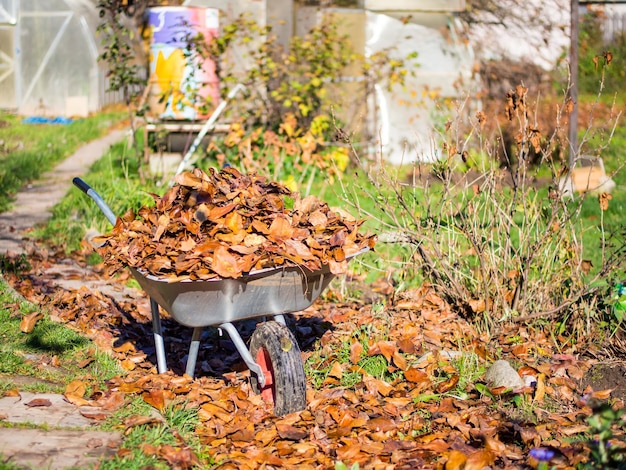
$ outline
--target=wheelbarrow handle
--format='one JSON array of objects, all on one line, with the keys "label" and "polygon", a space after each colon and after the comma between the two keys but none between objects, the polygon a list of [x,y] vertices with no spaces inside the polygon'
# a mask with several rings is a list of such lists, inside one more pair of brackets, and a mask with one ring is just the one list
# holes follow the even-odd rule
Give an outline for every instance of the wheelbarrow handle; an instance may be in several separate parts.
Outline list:
[{"label": "wheelbarrow handle", "polygon": [[76,176],[73,180],[73,184],[77,187],[83,192],[94,200],[97,205],[111,224],[115,226],[117,218],[113,212],[100,196],[91,186],[81,179]]}]

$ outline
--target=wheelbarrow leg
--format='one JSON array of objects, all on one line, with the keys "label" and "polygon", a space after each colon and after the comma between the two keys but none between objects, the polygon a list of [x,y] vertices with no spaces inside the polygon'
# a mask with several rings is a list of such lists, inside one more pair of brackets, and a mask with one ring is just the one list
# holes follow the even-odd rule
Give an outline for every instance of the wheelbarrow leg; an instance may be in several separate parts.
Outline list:
[{"label": "wheelbarrow leg", "polygon": [[274,315],[274,317],[273,317],[275,321],[287,327],[285,318],[283,314],[277,314],[279,315]]},{"label": "wheelbarrow leg", "polygon": [[261,387],[265,387],[265,376],[262,369],[255,361],[236,328],[232,323],[228,322],[219,325],[219,328],[221,328],[227,332],[234,345],[249,369],[257,375]]},{"label": "wheelbarrow leg", "polygon": [[193,378],[195,370],[201,337],[203,329],[202,327],[197,327],[193,329],[192,340],[190,346],[186,367],[186,374]]},{"label": "wheelbarrow leg", "polygon": [[167,368],[164,345],[160,317],[159,304],[150,297],[150,302],[151,306],[153,327],[154,338],[157,360],[157,369],[160,374],[166,372]]}]

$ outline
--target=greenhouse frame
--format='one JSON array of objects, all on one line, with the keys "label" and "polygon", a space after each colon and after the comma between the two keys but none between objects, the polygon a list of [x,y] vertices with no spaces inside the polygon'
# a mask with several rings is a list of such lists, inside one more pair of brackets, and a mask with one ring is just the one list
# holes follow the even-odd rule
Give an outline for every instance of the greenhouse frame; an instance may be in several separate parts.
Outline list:
[{"label": "greenhouse frame", "polygon": [[14,111],[22,115],[53,116],[85,116],[112,102],[118,101],[118,97],[107,92],[106,70],[98,61],[101,47],[96,32],[99,22],[98,11],[94,2],[87,0],[0,0],[0,108]]}]

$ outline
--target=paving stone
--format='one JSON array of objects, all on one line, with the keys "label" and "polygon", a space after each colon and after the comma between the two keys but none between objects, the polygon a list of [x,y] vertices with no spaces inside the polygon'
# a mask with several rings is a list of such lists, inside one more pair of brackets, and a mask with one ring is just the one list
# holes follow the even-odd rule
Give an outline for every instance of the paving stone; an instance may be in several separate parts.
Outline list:
[{"label": "paving stone", "polygon": [[[50,393],[40,393],[20,392],[18,397],[6,397],[0,398],[0,420],[11,423],[27,423],[39,425],[46,425],[52,427],[79,428],[88,428],[94,426],[97,422],[82,415],[81,411],[97,412],[98,408],[90,407],[78,407],[66,401],[63,395]],[[44,406],[27,406],[35,400]]]},{"label": "paving stone", "polygon": [[81,431],[63,430],[45,431],[37,429],[7,428],[0,428],[0,453],[2,461],[35,470],[48,469],[52,470],[63,469],[86,469],[93,468],[101,459],[114,455],[121,444],[121,435],[116,433],[97,431]]}]

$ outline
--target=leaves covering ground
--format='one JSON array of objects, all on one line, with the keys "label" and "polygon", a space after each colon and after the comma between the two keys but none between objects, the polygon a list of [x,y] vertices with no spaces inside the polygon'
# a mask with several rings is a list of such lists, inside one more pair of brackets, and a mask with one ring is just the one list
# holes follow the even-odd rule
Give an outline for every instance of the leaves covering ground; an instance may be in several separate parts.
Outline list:
[{"label": "leaves covering ground", "polygon": [[[148,300],[121,301],[87,289],[67,290],[55,285],[45,270],[59,260],[43,251],[31,253],[31,270],[19,276],[6,276],[15,289],[34,303],[47,306],[51,317],[85,334],[119,361],[126,372],[106,382],[105,389],[75,382],[68,385],[65,396],[73,403],[100,405],[102,410],[90,418],[101,421],[138,397],[162,414],[171,408],[196,410],[198,418],[195,433],[204,452],[198,452],[173,430],[175,444],[142,444],[141,450],[171,469],[216,465],[220,468],[332,468],[338,462],[367,468],[535,468],[539,463],[529,454],[532,449],[551,449],[550,467],[571,468],[589,460],[591,432],[587,422],[594,399],[607,399],[611,392],[582,387],[581,380],[593,362],[579,357],[590,345],[581,344],[564,351],[556,351],[549,326],[504,328],[499,337],[489,341],[425,286],[397,298],[383,282],[355,301],[333,287],[322,300],[289,321],[301,346],[309,374],[306,410],[278,418],[273,416],[271,407],[251,391],[248,371],[231,342],[212,331],[204,332],[195,381],[182,374],[191,331],[164,317],[167,358],[172,371],[159,376],[156,371]],[[482,381],[485,368],[498,357],[508,359],[522,375],[535,377],[536,384],[514,392],[491,388]],[[137,427],[161,426],[162,420],[143,414],[127,416],[119,427],[127,434]],[[615,425],[613,446],[623,446],[624,421]],[[237,325],[245,339],[251,334],[256,321],[248,321]],[[133,457],[129,448],[119,450],[116,466]],[[113,284],[127,282],[128,274],[108,281]],[[103,266],[95,267],[94,277],[105,275]],[[623,397],[613,402],[615,408],[623,408]],[[73,254],[80,261],[87,252]]]}]

